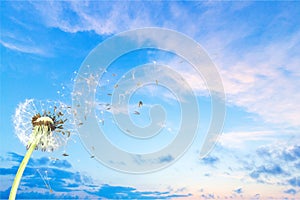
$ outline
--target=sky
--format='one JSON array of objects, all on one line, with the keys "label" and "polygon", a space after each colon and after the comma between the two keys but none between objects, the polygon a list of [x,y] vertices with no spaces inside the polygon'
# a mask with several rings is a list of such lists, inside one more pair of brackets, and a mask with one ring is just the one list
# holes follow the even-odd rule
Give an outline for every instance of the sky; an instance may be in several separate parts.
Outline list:
[{"label": "sky", "polygon": [[[82,126],[74,122],[71,135],[66,144],[52,152],[34,151],[25,171],[16,198],[30,199],[34,198],[49,199],[73,198],[78,199],[127,199],[295,199],[300,198],[300,95],[299,91],[300,81],[300,23],[300,2],[264,1],[251,2],[247,1],[228,2],[212,1],[132,1],[128,2],[114,1],[1,1],[0,6],[0,54],[0,198],[7,199],[14,177],[26,151],[26,147],[20,140],[20,127],[29,128],[28,121],[17,121],[22,124],[16,128],[16,110],[21,103],[33,98],[35,103],[46,100],[60,101],[75,108],[78,95],[85,105],[90,105],[88,100],[92,99],[92,112],[79,108],[74,109],[83,112],[68,121],[85,120]],[[181,40],[171,42],[171,47],[180,50],[172,52],[157,48],[139,49],[121,55],[102,71],[98,66],[87,66],[89,59],[100,49],[102,43],[126,31],[147,29],[147,26],[175,32],[194,41],[214,65],[224,89],[226,114],[224,124],[220,121],[222,129],[214,147],[205,157],[199,157],[215,113],[212,109],[214,88],[206,87],[210,80],[218,80],[218,77],[202,77],[186,58],[175,54],[179,51],[192,55],[185,43],[178,45]],[[166,149],[179,138],[181,125],[186,136],[192,135],[193,112],[197,113],[197,128],[194,136],[188,140],[188,146],[182,149],[180,141],[169,153],[149,161],[140,156],[136,156],[133,163],[123,162],[123,151],[132,155],[144,155]],[[115,99],[120,100],[120,96],[115,96],[127,83],[135,85],[136,90],[131,93],[125,107],[118,107]],[[190,104],[192,98],[179,100],[178,96],[187,92],[188,88],[192,90],[197,104],[191,108],[188,116],[183,114],[183,105]],[[142,129],[132,138],[133,132],[121,126],[123,121],[115,121],[125,113],[134,125]],[[163,115],[166,119],[160,123],[161,131],[146,139],[141,138],[149,126],[160,120]],[[134,37],[117,45],[116,52],[138,43],[144,38]],[[105,139],[120,151],[120,155],[101,145]],[[163,107],[164,114],[151,114],[154,104]],[[80,90],[80,80],[85,80],[84,85],[95,90]],[[159,66],[160,72],[148,73],[152,66]],[[164,46],[168,40],[160,40],[156,47]],[[104,133],[104,137],[97,139],[98,129]],[[96,126],[89,126],[95,117]],[[176,157],[171,153],[181,149]],[[152,83],[145,82],[152,77]],[[175,84],[178,90],[171,90]],[[182,126],[187,120],[189,126]],[[102,63],[102,57],[96,60]],[[144,104],[139,107],[139,100]],[[106,57],[111,55],[107,50]]]}]

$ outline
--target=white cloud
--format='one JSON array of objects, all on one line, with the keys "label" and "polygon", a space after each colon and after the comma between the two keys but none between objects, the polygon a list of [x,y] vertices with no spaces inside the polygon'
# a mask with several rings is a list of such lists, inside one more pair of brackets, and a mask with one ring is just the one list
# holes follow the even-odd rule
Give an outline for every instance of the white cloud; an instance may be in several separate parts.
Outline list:
[{"label": "white cloud", "polygon": [[[224,85],[227,98],[230,103],[244,108],[249,112],[255,113],[262,117],[266,122],[287,126],[300,126],[300,94],[298,90],[300,83],[300,74],[299,67],[300,63],[299,50],[300,32],[291,32],[285,36],[282,28],[282,37],[278,37],[278,33],[274,34],[280,25],[289,28],[290,24],[285,21],[290,20],[284,9],[264,18],[260,21],[254,20],[247,20],[247,16],[236,17],[235,13],[240,12],[252,4],[225,4],[221,6],[217,3],[191,3],[187,4],[173,3],[162,4],[161,2],[152,3],[134,2],[136,3],[120,2],[116,3],[74,2],[51,1],[53,2],[31,2],[41,17],[46,26],[59,28],[64,31],[74,33],[82,31],[94,31],[101,35],[112,34],[129,29],[150,26],[157,26],[175,29],[187,34],[200,42],[208,51],[219,69]],[[194,90],[203,95],[206,90],[203,80],[192,70],[187,70],[183,68],[178,69]],[[27,49],[5,43],[7,47],[21,50],[25,52],[40,53],[38,49]],[[253,35],[258,38],[256,42],[248,41]]]},{"label": "white cloud", "polygon": [[222,146],[229,148],[235,148],[240,149],[247,146],[245,146],[247,142],[254,142],[254,143],[258,141],[272,141],[279,138],[274,138],[274,135],[277,133],[273,131],[250,131],[248,132],[238,131],[236,132],[230,132],[222,134],[219,141],[220,142]]},{"label": "white cloud", "polygon": [[294,51],[300,52],[300,32],[293,35],[282,39],[281,41],[275,41],[265,46],[257,46],[250,52],[244,55],[243,58],[236,58],[231,61],[232,65],[228,67],[220,65],[222,66],[221,73],[226,93],[230,103],[246,108],[247,111],[256,113],[262,117],[265,121],[286,126],[300,126],[300,100],[300,96],[298,87],[300,86],[300,75],[297,69],[300,65],[300,58],[295,56],[294,55]]},{"label": "white cloud", "polygon": [[151,16],[148,9],[140,2],[137,10],[137,5],[133,6],[127,2],[120,2],[116,3],[110,2],[88,2],[76,1],[66,2],[54,1],[52,2],[32,2],[45,24],[50,27],[55,27],[60,29],[63,31],[73,33],[84,31],[94,31],[98,34],[103,35],[107,35],[127,30],[144,26],[151,26],[152,24],[149,18]]},{"label": "white cloud", "polygon": [[21,44],[17,42],[8,42],[1,40],[0,39],[0,44],[7,48],[12,50],[21,52],[25,53],[34,54],[42,55],[46,55],[46,52],[41,48],[36,47],[27,45],[25,44]]}]

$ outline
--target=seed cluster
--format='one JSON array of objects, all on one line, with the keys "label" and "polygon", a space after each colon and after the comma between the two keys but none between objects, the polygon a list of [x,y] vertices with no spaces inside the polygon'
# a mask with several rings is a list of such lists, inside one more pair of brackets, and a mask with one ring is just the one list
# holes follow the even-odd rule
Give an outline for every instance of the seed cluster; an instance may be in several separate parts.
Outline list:
[{"label": "seed cluster", "polygon": [[57,111],[57,107],[55,105],[54,108],[53,112],[47,111],[43,111],[45,112],[41,115],[40,113],[35,114],[32,118],[31,122],[33,127],[33,132],[31,136],[30,140],[27,146],[27,149],[31,146],[34,141],[38,140],[36,143],[36,149],[40,149],[43,151],[47,151],[45,150],[52,151],[56,148],[57,143],[54,138],[53,135],[54,132],[61,133],[59,134],[70,136],[70,131],[64,130],[64,125],[67,120],[68,119],[63,119],[64,114],[60,111]]}]

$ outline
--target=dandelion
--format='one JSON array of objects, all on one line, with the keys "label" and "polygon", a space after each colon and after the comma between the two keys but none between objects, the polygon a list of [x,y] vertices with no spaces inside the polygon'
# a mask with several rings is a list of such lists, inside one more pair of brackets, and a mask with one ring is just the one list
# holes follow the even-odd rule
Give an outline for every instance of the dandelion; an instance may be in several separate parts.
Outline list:
[{"label": "dandelion", "polygon": [[33,151],[38,150],[51,152],[66,144],[69,138],[71,133],[74,129],[74,122],[72,116],[72,111],[71,107],[67,106],[60,102],[50,101],[37,101],[33,99],[27,99],[26,101],[20,104],[16,110],[13,120],[16,133],[21,142],[27,147],[27,151],[20,165],[14,180],[10,194],[9,199],[15,199],[17,190],[23,173]]}]

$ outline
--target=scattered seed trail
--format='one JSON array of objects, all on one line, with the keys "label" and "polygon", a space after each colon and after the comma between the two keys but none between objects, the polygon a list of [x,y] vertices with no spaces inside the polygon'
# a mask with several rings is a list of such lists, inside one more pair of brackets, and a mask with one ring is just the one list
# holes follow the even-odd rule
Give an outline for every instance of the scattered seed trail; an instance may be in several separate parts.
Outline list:
[{"label": "scattered seed trail", "polygon": [[53,192],[52,188],[50,184],[50,180],[49,182],[50,178],[48,176],[48,172],[46,169],[45,174],[46,174],[45,177],[47,181],[47,183],[49,187],[48,190],[49,188],[50,192],[51,194]]},{"label": "scattered seed trail", "polygon": [[47,173],[47,171],[45,171],[46,176],[45,174],[45,176],[42,175],[39,169],[35,170],[38,172],[44,183],[47,189],[49,189],[50,193],[54,192],[53,191],[51,187]]}]

